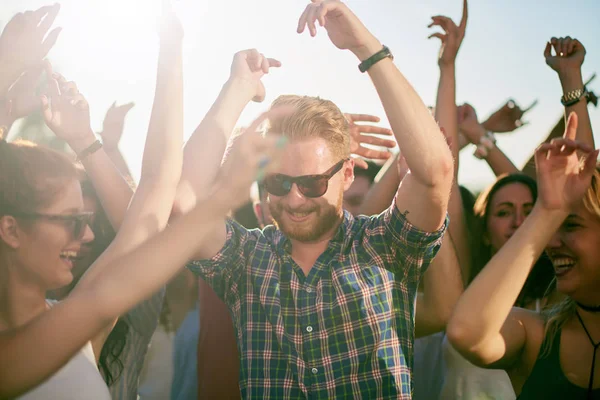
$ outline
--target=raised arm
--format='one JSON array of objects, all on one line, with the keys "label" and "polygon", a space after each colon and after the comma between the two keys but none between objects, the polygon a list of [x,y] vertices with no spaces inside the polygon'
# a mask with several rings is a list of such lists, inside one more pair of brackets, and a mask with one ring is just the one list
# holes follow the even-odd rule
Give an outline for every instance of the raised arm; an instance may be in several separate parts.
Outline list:
[{"label": "raised arm", "polygon": [[[100,332],[117,317],[156,291],[176,274],[209,236],[228,210],[240,206],[248,199],[250,185],[258,174],[265,156],[276,162],[279,140],[275,137],[263,138],[252,129],[253,134],[241,139],[222,170],[222,176],[208,198],[200,202],[190,213],[176,220],[167,228],[131,251],[119,254],[114,250],[110,260],[106,256],[100,264],[98,260],[68,298],[26,325],[15,330],[0,332],[0,398],[12,398],[35,386],[59,369],[92,337]],[[129,211],[138,214],[143,207],[135,206],[149,192],[145,191],[142,180]],[[166,222],[168,212],[156,218],[158,222]],[[172,203],[163,205],[159,212],[170,207]],[[123,230],[130,223],[129,212]],[[142,224],[139,229],[147,231],[148,227]],[[165,221],[158,221],[162,217]]]},{"label": "raised arm", "polygon": [[102,139],[104,150],[122,175],[126,177],[130,178],[131,174],[128,166],[119,148],[119,145],[124,129],[125,118],[127,114],[135,104],[132,102],[117,106],[115,101],[110,107],[105,116],[103,123],[103,128],[99,135]]},{"label": "raised arm", "polygon": [[[243,110],[250,101],[263,102],[265,95],[265,88],[261,79],[270,69],[281,65],[279,61],[267,57],[253,49],[236,53],[233,60],[230,77],[223,87],[217,99],[187,143],[184,150],[184,161],[181,179],[174,206],[174,217],[187,213],[197,202],[210,194],[210,189],[218,173],[228,141],[235,125]],[[225,244],[225,224],[223,220],[223,224],[215,224],[215,232],[210,236],[210,240],[205,241],[194,258],[201,259],[212,257]]]},{"label": "raised arm", "polygon": [[[445,33],[434,33],[430,37],[438,37],[441,41],[441,46],[438,61],[440,69],[440,77],[435,108],[435,116],[446,137],[451,150],[454,161],[454,177],[451,196],[448,206],[448,214],[452,222],[448,228],[452,238],[452,246],[446,244],[447,250],[441,253],[445,260],[439,262],[443,266],[427,272],[428,275],[439,274],[441,279],[433,279],[432,282],[441,282],[446,275],[442,274],[445,266],[451,265],[456,267],[460,264],[466,271],[470,270],[471,257],[468,245],[468,231],[464,214],[464,208],[458,184],[459,152],[458,121],[456,102],[456,58],[465,35],[468,18],[468,3],[464,0],[462,17],[458,27],[449,17],[439,16],[433,16],[431,26],[440,26]],[[452,293],[461,293],[462,285],[459,280],[459,284],[452,287],[441,285],[429,285],[430,290],[425,290],[424,296],[440,297],[448,289]],[[437,304],[447,310],[448,303]],[[454,276],[446,276],[453,282]],[[435,304],[428,301],[424,304]],[[445,323],[450,315],[446,315]],[[454,259],[458,257],[459,263]],[[454,301],[449,306],[453,307]],[[436,310],[431,310],[434,315]],[[427,275],[423,278],[427,280]],[[458,298],[454,296],[454,300]]]},{"label": "raised arm", "polygon": [[[555,138],[561,137],[565,129],[565,125],[566,119],[564,115],[561,115],[561,117],[543,142],[544,143],[549,142]],[[532,155],[522,168],[522,172],[528,176],[535,177],[535,162],[534,155]],[[598,99],[594,92],[589,91],[589,98],[585,100],[587,100],[588,106],[591,104],[597,107]],[[591,78],[586,82],[585,81],[585,86],[589,85],[595,78],[597,74],[593,74]]]},{"label": "raised arm", "polygon": [[[405,157],[411,172],[403,180],[397,195],[396,206],[404,213],[412,224],[425,231],[434,231],[441,227],[445,219],[452,180],[452,156],[444,138],[429,111],[411,86],[389,58],[385,57],[370,67],[368,71],[381,100],[392,129]],[[368,59],[382,50],[383,46],[365,27],[357,17],[343,3],[333,0],[310,3],[299,20],[298,32],[303,32],[307,25],[312,36],[316,35],[316,22],[325,27],[331,40],[336,47],[352,51],[361,62]]]},{"label": "raised arm", "polygon": [[[581,68],[585,58],[586,52],[585,47],[576,39],[568,37],[558,38],[553,37],[546,45],[544,52],[544,56],[547,64],[558,74],[564,96],[566,96],[569,103],[565,106],[565,115],[570,115],[573,111],[577,114],[579,121],[577,135],[577,140],[588,144],[593,147],[594,141],[591,123],[587,106],[587,102],[584,93],[584,87]],[[553,48],[554,54],[551,53]]]},{"label": "raised arm", "polygon": [[[589,187],[599,151],[593,151],[589,145],[575,141],[577,129],[577,115],[571,114],[564,137],[549,144],[542,144],[536,152],[537,178],[539,189],[539,197],[530,215],[516,232],[471,283],[459,300],[447,328],[447,334],[450,341],[457,350],[474,363],[481,366],[493,366],[497,368],[508,368],[518,361],[527,342],[527,330],[532,321],[523,310],[512,308],[534,264],[551,238],[568,214],[571,207],[579,202]],[[582,170],[576,151],[582,152],[588,157]]]},{"label": "raised arm", "polygon": [[65,141],[78,156],[84,167],[96,191],[109,220],[115,231],[119,230],[132,197],[133,191],[126,179],[120,172],[104,149],[96,147],[99,143],[90,126],[89,106],[85,98],[79,93],[76,83],[67,81],[59,74],[54,74],[48,61],[45,68],[49,85],[48,97],[42,96],[43,113],[46,123],[59,138]]},{"label": "raised arm", "polygon": [[456,58],[465,35],[468,17],[468,7],[467,0],[463,0],[463,14],[459,25],[457,26],[450,18],[443,16],[436,16],[432,17],[432,22],[428,27],[439,26],[444,30],[444,33],[432,33],[429,38],[435,37],[441,40],[441,46],[438,59],[438,64],[440,69],[440,73],[435,110],[435,118],[449,139],[450,148],[451,148],[455,166],[454,171],[456,177],[458,174],[458,153],[459,149],[457,112],[456,107]]},{"label": "raised arm", "polygon": [[488,132],[483,125],[479,123],[475,109],[470,104],[465,104],[459,107],[459,123],[460,129],[469,142],[477,146],[476,154],[480,159],[485,160],[496,176],[509,173],[515,173],[520,171],[518,169],[500,148],[496,146],[495,139],[488,136]]},{"label": "raised arm", "polygon": [[392,203],[401,181],[408,172],[408,167],[400,151],[394,158],[388,160],[375,178],[375,181],[366,195],[359,212],[360,214],[369,215],[375,215],[379,214],[388,208]]},{"label": "raised arm", "polygon": [[0,36],[0,101],[4,99],[9,88],[26,69],[39,67],[46,56],[55,43],[61,30],[57,28],[49,31],[60,9],[58,3],[51,6],[44,6],[34,11],[29,11],[22,13],[17,13],[6,25]]}]

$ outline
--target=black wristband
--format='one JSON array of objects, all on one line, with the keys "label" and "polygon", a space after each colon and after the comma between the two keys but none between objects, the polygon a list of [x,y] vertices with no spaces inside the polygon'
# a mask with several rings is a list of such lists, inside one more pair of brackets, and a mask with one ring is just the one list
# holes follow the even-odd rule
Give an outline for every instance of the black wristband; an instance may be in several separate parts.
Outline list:
[{"label": "black wristband", "polygon": [[77,156],[77,162],[80,162],[88,156],[93,154],[102,148],[103,146],[102,142],[99,140],[95,140],[91,145],[86,148],[80,153]]},{"label": "black wristband", "polygon": [[381,50],[370,57],[363,61],[359,65],[359,70],[363,73],[365,72],[378,62],[386,58],[389,58],[393,60],[393,56],[389,48],[385,44]]}]

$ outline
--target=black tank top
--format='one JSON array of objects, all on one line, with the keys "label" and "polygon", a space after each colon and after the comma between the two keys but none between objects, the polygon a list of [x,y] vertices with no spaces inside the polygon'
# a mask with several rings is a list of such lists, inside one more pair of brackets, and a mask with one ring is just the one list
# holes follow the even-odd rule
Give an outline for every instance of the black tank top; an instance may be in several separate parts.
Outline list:
[{"label": "black tank top", "polygon": [[577,386],[570,382],[563,373],[560,364],[560,346],[561,332],[559,329],[552,344],[551,351],[547,356],[543,357],[541,355],[546,344],[547,336],[544,340],[537,359],[532,371],[525,383],[517,400],[535,400],[542,399],[547,400],[554,399],[577,400],[600,399],[600,388],[593,390],[592,397],[588,397],[588,392],[587,388]]}]

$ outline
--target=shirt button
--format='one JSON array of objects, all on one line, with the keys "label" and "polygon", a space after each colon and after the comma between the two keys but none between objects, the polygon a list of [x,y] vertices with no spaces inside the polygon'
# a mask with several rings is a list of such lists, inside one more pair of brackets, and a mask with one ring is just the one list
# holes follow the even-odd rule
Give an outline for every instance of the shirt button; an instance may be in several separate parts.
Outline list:
[{"label": "shirt button", "polygon": [[307,326],[306,331],[310,333],[311,332],[313,331],[313,327],[311,326]]},{"label": "shirt button", "polygon": [[311,287],[307,287],[306,290],[307,293],[311,293],[312,292],[312,288]]},{"label": "shirt button", "polygon": [[312,368],[311,372],[314,374],[317,374],[318,373],[318,369],[316,368]]}]

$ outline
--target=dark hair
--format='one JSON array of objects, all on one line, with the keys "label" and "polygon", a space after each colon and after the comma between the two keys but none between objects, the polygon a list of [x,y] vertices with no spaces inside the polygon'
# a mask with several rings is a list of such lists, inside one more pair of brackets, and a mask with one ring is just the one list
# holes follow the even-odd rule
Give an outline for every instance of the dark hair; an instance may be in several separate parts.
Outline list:
[{"label": "dark hair", "polygon": [[354,173],[355,177],[366,177],[372,185],[373,181],[374,183],[375,178],[381,169],[382,167],[379,165],[371,161],[366,161],[368,165],[368,169],[364,169],[356,167],[354,169]]},{"label": "dark hair", "polygon": [[[119,318],[106,340],[102,348],[98,363],[99,368],[108,386],[112,385],[120,376],[124,368],[124,365],[120,357],[125,347],[130,327],[124,319]],[[105,212],[100,205],[100,201],[92,184],[83,170],[81,170],[81,184],[83,196],[93,199],[98,205],[93,224],[91,228],[95,236],[94,240],[91,244],[92,260],[96,260],[106,249],[115,237],[115,232],[111,225]]]},{"label": "dark hair", "polygon": [[[521,173],[514,173],[499,176],[495,183],[480,194],[473,207],[473,213],[475,220],[473,225],[469,224],[471,232],[474,236],[470,242],[472,246],[472,266],[469,280],[469,284],[491,259],[492,255],[492,250],[490,246],[484,243],[483,239],[487,231],[487,219],[490,214],[491,200],[500,189],[508,185],[517,183],[526,186],[529,190],[535,203],[537,196],[537,182],[529,176]],[[522,307],[537,299],[545,297],[554,281],[554,271],[550,259],[543,253],[533,267],[517,300],[516,305]]]},{"label": "dark hair", "polygon": [[63,154],[44,146],[40,146],[30,142],[21,140],[9,143],[1,139],[0,144],[0,217],[15,212],[34,212],[43,207],[50,205],[65,188],[67,183],[78,178],[76,169],[72,161]]}]

